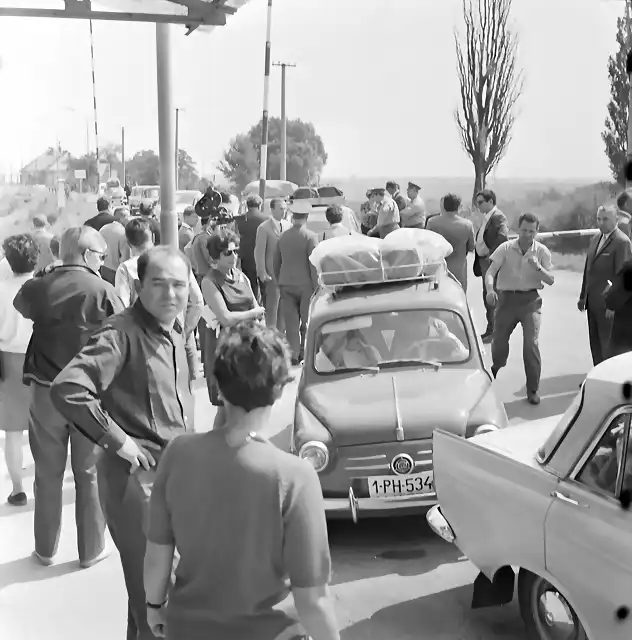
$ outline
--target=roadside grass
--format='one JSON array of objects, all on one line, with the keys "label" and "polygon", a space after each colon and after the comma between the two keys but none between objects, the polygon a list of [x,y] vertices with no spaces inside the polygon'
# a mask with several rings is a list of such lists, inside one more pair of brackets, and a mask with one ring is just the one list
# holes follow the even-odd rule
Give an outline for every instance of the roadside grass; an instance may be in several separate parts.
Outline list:
[{"label": "roadside grass", "polygon": [[565,270],[579,273],[583,273],[586,258],[585,255],[579,254],[563,254],[555,252],[552,252],[552,263],[555,270]]}]

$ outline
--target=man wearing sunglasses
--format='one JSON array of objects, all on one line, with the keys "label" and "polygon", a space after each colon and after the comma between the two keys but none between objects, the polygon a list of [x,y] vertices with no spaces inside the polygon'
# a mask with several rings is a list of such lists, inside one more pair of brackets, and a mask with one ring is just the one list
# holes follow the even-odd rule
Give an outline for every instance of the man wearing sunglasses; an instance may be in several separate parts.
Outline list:
[{"label": "man wearing sunglasses", "polygon": [[123,306],[112,285],[101,278],[99,274],[107,249],[106,241],[95,228],[83,226],[68,228],[61,237],[60,246],[61,265],[25,283],[13,301],[14,307],[22,316],[33,321],[33,333],[26,353],[24,369],[24,383],[32,387],[29,424],[29,441],[35,465],[34,558],[46,567],[54,563],[61,527],[63,481],[69,442],[76,490],[76,518],[79,559],[82,567],[89,568],[107,556],[104,534],[104,520],[98,499],[96,472],[97,447],[81,434],[54,408],[50,396],[50,388],[54,379],[82,348],[92,334],[106,318],[123,310]]}]

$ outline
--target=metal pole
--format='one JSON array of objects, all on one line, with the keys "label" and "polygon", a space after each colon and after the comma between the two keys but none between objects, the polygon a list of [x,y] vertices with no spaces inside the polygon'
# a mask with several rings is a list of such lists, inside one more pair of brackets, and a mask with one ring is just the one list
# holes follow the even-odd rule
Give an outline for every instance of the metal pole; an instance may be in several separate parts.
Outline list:
[{"label": "metal pole", "polygon": [[270,78],[271,46],[272,6],[272,0],[268,0],[265,59],[264,76],[264,89],[263,106],[262,127],[260,169],[260,181],[259,194],[262,199],[265,199],[267,168],[268,127],[269,82]]},{"label": "metal pole", "polygon": [[176,113],[175,122],[175,180],[175,188],[177,192],[179,185],[179,108],[176,108],[175,115]]},{"label": "metal pole", "polygon": [[121,129],[121,143],[122,149],[121,153],[122,159],[122,182],[123,188],[125,188],[126,182],[126,173],[125,150],[125,129],[123,126]]},{"label": "metal pole", "polygon": [[156,23],[157,76],[159,140],[161,203],[160,223],[161,227],[161,243],[178,248],[178,238],[177,217],[175,211],[175,137],[172,100],[172,92],[171,29],[170,25]]},{"label": "metal pole", "polygon": [[96,97],[95,63],[94,54],[93,24],[91,19],[89,20],[90,40],[92,74],[93,99],[94,119],[95,140],[96,152],[97,174],[98,182],[100,182],[99,159],[98,122],[97,104]]},{"label": "metal pole", "polygon": [[295,64],[283,63],[275,63],[272,65],[281,67],[282,76],[281,89],[281,151],[280,174],[280,180],[287,180],[287,127],[286,104],[286,71],[287,67],[295,67]]}]

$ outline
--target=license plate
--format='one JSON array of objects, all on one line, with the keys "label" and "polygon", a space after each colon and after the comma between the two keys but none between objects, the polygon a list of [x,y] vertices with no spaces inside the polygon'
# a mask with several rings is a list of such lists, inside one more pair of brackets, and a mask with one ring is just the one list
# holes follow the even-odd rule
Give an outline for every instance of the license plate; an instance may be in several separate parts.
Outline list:
[{"label": "license plate", "polygon": [[432,470],[422,473],[405,476],[378,476],[368,478],[369,493],[370,497],[381,498],[389,498],[434,493],[434,479]]}]

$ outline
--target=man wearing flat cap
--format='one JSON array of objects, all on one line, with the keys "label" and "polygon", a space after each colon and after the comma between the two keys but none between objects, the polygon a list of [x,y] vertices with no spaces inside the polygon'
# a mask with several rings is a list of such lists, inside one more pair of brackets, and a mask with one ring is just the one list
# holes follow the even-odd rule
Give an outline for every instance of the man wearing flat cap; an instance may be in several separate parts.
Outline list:
[{"label": "man wearing flat cap", "polygon": [[401,227],[406,228],[414,228],[425,229],[426,219],[425,205],[419,193],[421,189],[417,184],[409,181],[407,192],[409,200],[405,209],[401,211],[400,215],[401,221]]},{"label": "man wearing flat cap", "polygon": [[316,234],[306,228],[307,220],[312,209],[310,203],[303,200],[296,200],[291,205],[292,227],[282,233],[277,246],[274,262],[275,277],[279,285],[282,310],[285,321],[286,337],[292,351],[292,365],[298,365],[302,359],[307,322],[311,297],[318,285],[318,280],[316,270],[309,260],[310,255],[319,242]]}]

